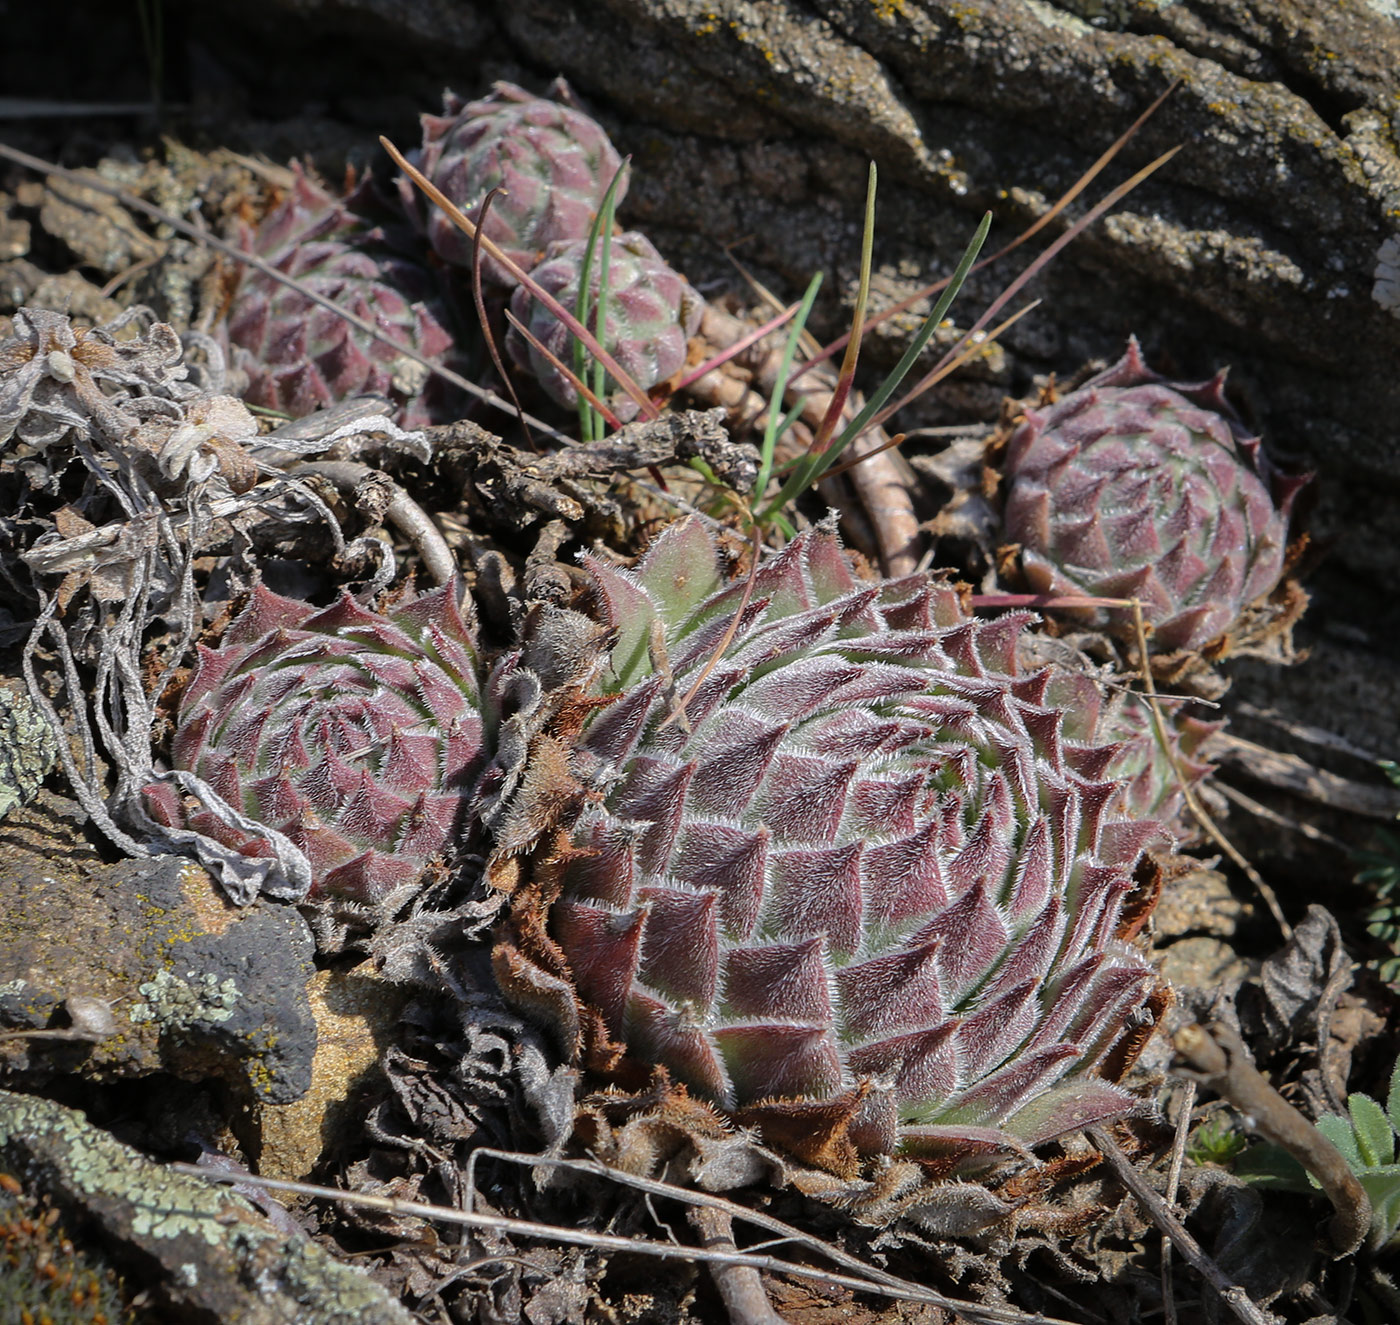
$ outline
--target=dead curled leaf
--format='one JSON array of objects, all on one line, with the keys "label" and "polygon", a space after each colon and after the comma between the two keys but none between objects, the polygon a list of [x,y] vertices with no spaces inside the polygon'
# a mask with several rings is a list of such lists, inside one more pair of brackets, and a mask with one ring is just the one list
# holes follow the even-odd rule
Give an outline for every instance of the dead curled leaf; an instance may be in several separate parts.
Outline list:
[{"label": "dead curled leaf", "polygon": [[100,602],[117,602],[131,594],[136,565],[147,557],[159,538],[159,515],[152,513],[96,527],[70,506],[55,513],[56,535],[48,535],[20,557],[37,574],[60,574],[65,576],[56,593],[61,611],[85,584]]}]

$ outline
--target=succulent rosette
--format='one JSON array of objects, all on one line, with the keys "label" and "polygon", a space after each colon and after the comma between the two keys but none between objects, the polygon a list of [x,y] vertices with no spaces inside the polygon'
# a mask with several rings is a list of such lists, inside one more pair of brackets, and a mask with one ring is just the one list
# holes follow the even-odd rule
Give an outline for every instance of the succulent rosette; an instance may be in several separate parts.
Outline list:
[{"label": "succulent rosette", "polygon": [[[474,223],[480,220],[486,194],[501,187],[488,212],[483,233],[528,272],[551,244],[586,239],[595,215],[622,162],[603,129],[590,117],[561,102],[538,97],[513,84],[499,81],[490,97],[465,103],[448,93],[443,116],[424,116],[420,169]],[[473,241],[436,207],[427,218],[427,234],[432,247],[445,261],[469,269],[473,261]],[[483,281],[510,289],[517,280],[493,258],[483,256]],[[626,193],[626,177],[618,184],[617,201]]]},{"label": "succulent rosette", "polygon": [[247,856],[275,855],[268,828],[302,852],[311,867],[312,896],[334,895],[370,905],[419,881],[429,860],[464,837],[487,757],[475,637],[450,585],[375,614],[346,594],[326,609],[278,596],[260,586],[217,650],[201,646],[198,665],[181,698],[171,764],[202,782],[217,797],[182,797],[168,780],[145,788],[147,811],[161,825],[198,832]]},{"label": "succulent rosette", "polygon": [[[225,328],[232,364],[247,375],[246,402],[299,417],[360,393],[381,394],[400,405],[405,427],[431,423],[432,383],[424,366],[300,292],[251,267],[244,272],[229,309]],[[455,345],[427,270],[398,251],[385,232],[312,183],[299,169],[292,189],[256,230],[244,229],[241,246],[340,308],[379,328],[396,342],[437,364],[445,362]]]},{"label": "succulent rosette", "polygon": [[1121,695],[1108,709],[1099,722],[1100,739],[1118,743],[1121,751],[1108,768],[1109,775],[1123,783],[1121,806],[1132,817],[1153,817],[1168,825],[1181,843],[1194,839],[1199,830],[1187,807],[1184,788],[1196,791],[1216,770],[1210,756],[1210,738],[1225,727],[1224,721],[1206,721],[1192,715],[1170,698],[1159,699],[1163,728],[1160,735],[1146,700],[1137,693]]},{"label": "succulent rosette", "polygon": [[[1275,469],[1223,396],[1223,375],[1199,384],[1170,383],[1147,369],[1135,339],[1121,361],[1047,407],[1029,410],[1010,438],[1004,462],[1006,485],[1004,537],[1019,546],[1023,576],[1036,593],[1141,599],[1155,651],[1199,650],[1227,636],[1250,606],[1272,592],[1283,576],[1291,505],[1305,479],[1286,478]],[[1132,624],[1129,612],[1114,610],[1109,616],[1120,628]]]},{"label": "succulent rosette", "polygon": [[1096,743],[1093,712],[1054,706],[1049,670],[1019,675],[1014,657],[1026,615],[981,622],[965,615],[952,588],[921,577],[867,584],[853,577],[831,526],[802,535],[760,567],[746,606],[743,583],[728,582],[715,544],[697,522],[670,527],[632,571],[588,559],[598,616],[612,631],[600,668],[568,711],[583,728],[572,745],[572,769],[589,789],[564,845],[541,875],[553,882],[547,941],[530,945],[526,923],[496,953],[501,985],[524,1005],[561,982],[577,991],[572,1018],[583,1059],[607,1057],[589,1035],[623,1045],[630,1061],[661,1065],[693,1094],[817,1162],[848,1171],[861,1155],[901,1152],[956,1170],[1131,1111],[1137,1101],[1117,1083],[1159,1008],[1155,975],[1133,946],[1125,906],[1144,847],[1162,834],[1160,824],[1125,817],[1109,767],[1118,749]]},{"label": "succulent rosette", "polygon": [[[643,390],[665,381],[685,365],[689,338],[698,330],[704,307],[703,297],[666,263],[654,246],[640,232],[628,232],[611,237],[605,331],[597,339]],[[548,259],[532,271],[532,279],[571,311],[577,304],[588,244],[585,240],[551,249]],[[573,367],[573,333],[523,286],[512,296],[512,313],[563,364]],[[572,382],[513,326],[506,343],[516,362],[536,376],[551,397],[566,407],[573,407],[579,398]],[[596,300],[602,287],[602,242],[598,241],[590,268],[590,294]],[[614,391],[608,404],[623,419],[631,418],[638,408],[630,397]]]}]

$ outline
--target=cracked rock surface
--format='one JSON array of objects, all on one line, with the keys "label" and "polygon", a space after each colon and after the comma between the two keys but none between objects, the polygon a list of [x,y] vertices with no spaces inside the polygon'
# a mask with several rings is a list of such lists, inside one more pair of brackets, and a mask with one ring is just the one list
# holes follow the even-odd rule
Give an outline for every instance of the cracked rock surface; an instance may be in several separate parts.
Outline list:
[{"label": "cracked rock surface", "polygon": [[107,863],[80,836],[79,817],[64,815],[64,800],[47,792],[7,817],[0,835],[0,1027],[28,1031],[64,1030],[81,1023],[74,1011],[94,1004],[110,1010],[87,1038],[42,1034],[7,1038],[2,1046],[13,1067],[33,1081],[74,1072],[99,1082],[169,1071],[190,1081],[222,1077],[247,1099],[281,1105],[302,1096],[310,1083],[317,1037],[305,987],[312,974],[313,938],[293,908],[261,905],[240,909],[227,902],[201,867],[172,856]]}]

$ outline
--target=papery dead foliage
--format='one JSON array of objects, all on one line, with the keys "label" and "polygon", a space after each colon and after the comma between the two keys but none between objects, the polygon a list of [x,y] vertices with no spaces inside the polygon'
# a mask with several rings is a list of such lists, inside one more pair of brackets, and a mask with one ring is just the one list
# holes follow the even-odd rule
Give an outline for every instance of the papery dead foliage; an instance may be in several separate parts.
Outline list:
[{"label": "papery dead foliage", "polygon": [[[255,536],[324,521],[337,555],[350,550],[328,508],[312,490],[279,470],[277,462],[370,437],[426,455],[422,434],[406,434],[379,413],[349,420],[322,419],[319,434],[302,429],[267,446],[246,406],[222,392],[223,364],[217,346],[202,336],[180,337],[139,306],[103,327],[80,327],[62,313],[24,308],[13,319],[13,336],[0,344],[0,481],[7,495],[0,569],[33,611],[23,655],[30,697],[56,729],[65,729],[58,705],[66,711],[71,742],[60,743],[65,772],[84,809],[113,842],[133,856],[174,849],[195,855],[215,873],[235,900],[247,903],[261,890],[299,897],[309,876],[291,848],[271,860],[250,860],[200,834],[156,827],[143,813],[137,795],[143,784],[166,777],[152,766],[151,733],[158,728],[163,698],[201,630],[206,613],[195,580],[195,559],[212,553],[224,556],[229,590],[250,587],[257,575],[250,551]],[[393,576],[393,554],[382,540],[370,540],[376,590]],[[179,779],[185,793],[213,803],[213,790],[188,777]]]}]

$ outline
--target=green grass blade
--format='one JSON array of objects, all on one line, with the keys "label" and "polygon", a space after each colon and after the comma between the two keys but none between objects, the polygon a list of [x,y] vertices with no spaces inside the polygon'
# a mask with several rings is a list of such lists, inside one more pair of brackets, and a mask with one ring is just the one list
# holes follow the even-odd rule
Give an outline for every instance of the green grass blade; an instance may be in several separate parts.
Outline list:
[{"label": "green grass blade", "polygon": [[826,452],[810,456],[798,466],[781,491],[764,511],[761,519],[771,518],[773,512],[785,506],[814,482],[823,470],[830,467],[843,449],[866,427],[912,369],[958,294],[989,233],[992,218],[989,212],[980,224],[937,303],[895,367],[875,391],[863,409]]},{"label": "green grass blade", "polygon": [[819,270],[811,279],[792,324],[774,385],[760,456],[760,469],[754,489],[755,499],[760,501],[772,475],[774,454],[777,442],[802,408],[801,401],[780,419],[780,413],[796,350],[823,279],[823,275]]},{"label": "green grass blade", "polygon": [[[592,276],[594,255],[598,252],[600,234],[603,242],[598,301],[597,338],[606,345],[606,318],[611,242],[618,188],[629,163],[625,160],[614,175],[590,227],[581,270],[575,315],[582,326],[588,327],[593,308]],[[581,439],[586,442],[599,439],[603,434],[603,419],[581,393],[578,402]],[[581,339],[573,339],[573,363],[575,376],[586,380],[590,355]],[[604,368],[594,359],[593,391],[598,398],[603,396]]]}]

